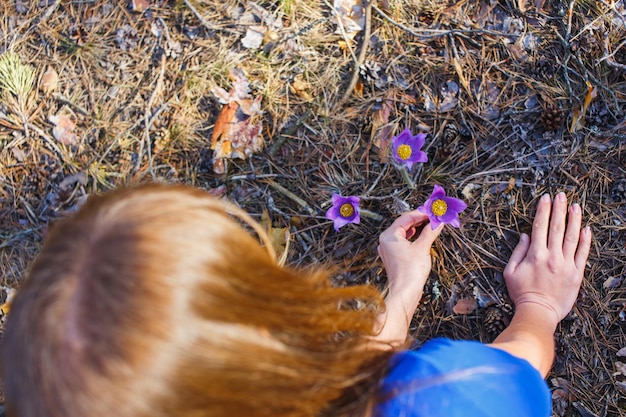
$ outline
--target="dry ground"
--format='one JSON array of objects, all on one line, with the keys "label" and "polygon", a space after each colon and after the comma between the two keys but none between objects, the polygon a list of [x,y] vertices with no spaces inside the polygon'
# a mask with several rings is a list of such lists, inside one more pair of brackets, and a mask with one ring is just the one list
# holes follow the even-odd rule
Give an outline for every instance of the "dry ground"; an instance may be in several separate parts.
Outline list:
[{"label": "dry ground", "polygon": [[[400,212],[423,203],[436,183],[469,203],[460,229],[447,228],[434,247],[434,270],[412,328],[417,340],[438,335],[489,341],[511,312],[500,273],[521,231],[528,231],[539,195],[564,191],[571,201],[579,201],[595,236],[584,285],[575,309],[557,330],[558,356],[549,381],[554,393],[555,416],[626,416],[625,375],[620,374],[618,350],[626,346],[626,4],[615,0],[459,0],[391,0],[374,2],[365,26],[350,43],[338,29],[330,2],[290,0],[248,2],[231,0],[71,1],[5,0],[0,3],[0,53],[14,52],[34,73],[33,89],[19,94],[3,91],[0,103],[0,271],[5,288],[16,288],[41,244],[47,225],[77,207],[87,195],[124,184],[155,180],[193,184],[232,199],[258,217],[267,209],[274,227],[290,230],[289,263],[331,262],[346,267],[337,283],[371,282],[384,286],[384,276],[376,254],[377,236]],[[228,160],[224,175],[214,173],[210,140],[222,106],[212,91],[234,86],[229,74],[234,67],[244,70],[253,97],[261,97],[261,137],[266,147],[246,160]],[[406,127],[428,133],[426,148],[430,160],[410,173],[415,189],[388,159],[385,142]],[[335,231],[324,217],[332,192],[363,197],[362,207],[382,216]],[[260,48],[246,48],[241,41],[249,28],[264,32]],[[54,132],[50,116],[61,115],[77,125],[74,131]],[[478,308],[464,315],[451,311],[460,298],[477,302]],[[50,67],[59,75],[57,84],[43,75]],[[359,79],[354,89],[349,87],[355,72]]]}]

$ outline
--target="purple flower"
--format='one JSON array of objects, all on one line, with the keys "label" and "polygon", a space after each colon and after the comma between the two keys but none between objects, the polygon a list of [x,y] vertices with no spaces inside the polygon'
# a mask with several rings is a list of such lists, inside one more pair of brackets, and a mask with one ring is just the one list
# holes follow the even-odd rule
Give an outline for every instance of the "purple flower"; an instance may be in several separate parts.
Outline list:
[{"label": "purple flower", "polygon": [[413,136],[410,130],[407,128],[399,135],[392,138],[393,157],[396,162],[406,165],[409,170],[411,169],[414,163],[428,162],[427,154],[421,150],[425,142],[426,134],[420,133],[415,136]]},{"label": "purple flower", "polygon": [[451,225],[455,227],[460,227],[459,213],[467,208],[467,204],[461,200],[453,197],[447,197],[443,188],[439,185],[435,185],[432,194],[423,206],[418,207],[418,210],[428,215],[433,230],[437,228],[442,223]]},{"label": "purple flower", "polygon": [[360,200],[359,197],[354,196],[342,197],[341,195],[333,193],[332,198],[332,206],[326,213],[326,218],[333,220],[335,230],[337,231],[346,224],[351,223],[360,224],[360,217],[359,204]]}]

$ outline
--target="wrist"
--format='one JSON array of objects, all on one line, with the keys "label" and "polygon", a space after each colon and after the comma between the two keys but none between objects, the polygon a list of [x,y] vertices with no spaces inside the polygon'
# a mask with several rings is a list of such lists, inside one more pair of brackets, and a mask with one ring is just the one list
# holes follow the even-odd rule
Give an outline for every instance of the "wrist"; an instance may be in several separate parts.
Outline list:
[{"label": "wrist", "polygon": [[535,327],[539,330],[543,330],[552,334],[556,331],[556,327],[561,320],[556,309],[549,304],[538,300],[523,300],[517,300],[515,304],[516,310],[513,320],[517,322],[521,322],[527,325]]}]

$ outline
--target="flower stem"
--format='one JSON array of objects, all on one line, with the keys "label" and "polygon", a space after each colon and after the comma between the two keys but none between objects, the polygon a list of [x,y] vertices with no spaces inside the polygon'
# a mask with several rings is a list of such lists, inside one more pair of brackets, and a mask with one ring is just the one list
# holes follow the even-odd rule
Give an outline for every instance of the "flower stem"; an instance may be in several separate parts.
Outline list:
[{"label": "flower stem", "polygon": [[410,189],[415,189],[415,184],[412,179],[411,179],[407,170],[406,167],[402,167],[401,170],[401,174],[407,185]]},{"label": "flower stem", "polygon": [[359,212],[361,216],[369,218],[376,220],[383,220],[383,216],[377,213],[367,210],[363,209],[359,209]]}]

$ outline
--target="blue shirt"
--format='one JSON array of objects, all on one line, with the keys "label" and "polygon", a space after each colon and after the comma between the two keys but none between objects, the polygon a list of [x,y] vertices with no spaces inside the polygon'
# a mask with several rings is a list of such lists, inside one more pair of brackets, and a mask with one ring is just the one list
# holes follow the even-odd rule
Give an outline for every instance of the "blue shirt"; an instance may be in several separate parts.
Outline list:
[{"label": "blue shirt", "polygon": [[416,351],[404,351],[393,356],[391,360],[391,371],[383,380],[380,402],[376,410],[376,417],[551,417],[551,396],[549,388],[539,372],[526,361],[501,350],[473,341],[454,341],[447,339],[433,339]]}]

